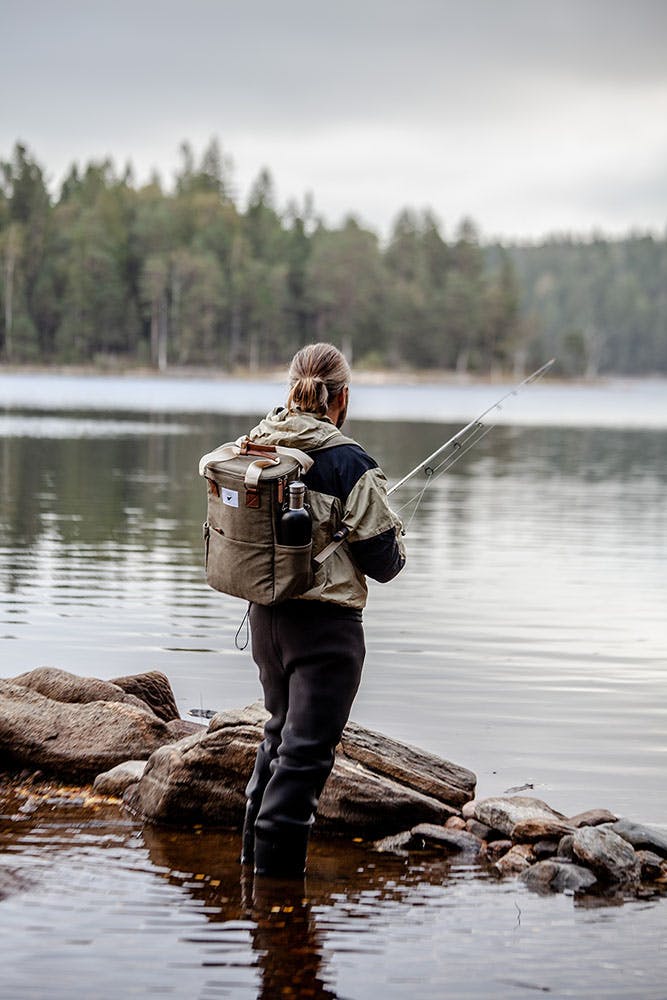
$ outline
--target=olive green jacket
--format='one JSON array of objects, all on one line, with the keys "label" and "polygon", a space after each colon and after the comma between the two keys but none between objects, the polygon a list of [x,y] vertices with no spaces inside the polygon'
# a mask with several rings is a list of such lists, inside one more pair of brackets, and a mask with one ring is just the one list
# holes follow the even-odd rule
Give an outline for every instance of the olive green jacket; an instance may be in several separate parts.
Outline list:
[{"label": "olive green jacket", "polygon": [[347,539],[317,568],[313,584],[300,598],[333,603],[362,610],[367,599],[366,575],[384,583],[393,578],[404,566],[406,555],[401,533],[402,524],[387,503],[386,478],[377,464],[355,441],[342,435],[329,418],[278,407],[269,413],[248,435],[254,442],[297,448],[310,454],[314,461],[313,467],[303,478],[308,490],[307,499],[313,518],[313,554],[317,554],[328,545],[336,531],[344,525],[350,530]]}]

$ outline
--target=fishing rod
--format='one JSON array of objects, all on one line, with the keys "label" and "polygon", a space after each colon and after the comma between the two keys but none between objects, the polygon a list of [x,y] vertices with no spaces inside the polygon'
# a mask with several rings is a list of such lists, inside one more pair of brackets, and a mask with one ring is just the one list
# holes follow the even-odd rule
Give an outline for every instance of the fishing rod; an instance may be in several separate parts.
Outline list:
[{"label": "fishing rod", "polygon": [[388,497],[400,488],[422,469],[431,469],[431,463],[448,448],[455,449],[457,461],[464,452],[460,451],[464,443],[476,434],[483,426],[484,418],[495,410],[502,410],[502,405],[507,399],[517,395],[526,386],[536,381],[552,367],[557,359],[553,358],[537,369],[466,425],[414,468],[387,491]]},{"label": "fishing rod", "polygon": [[[426,470],[427,478],[419,493],[403,504],[399,511],[416,501],[415,509],[410,518],[412,520],[427,487],[439,470],[443,473],[450,468],[491,430],[494,425],[485,426],[484,420],[490,413],[502,409],[502,405],[507,399],[517,396],[522,389],[541,378],[553,365],[556,359],[552,358],[524,379],[462,428],[387,491],[387,497],[402,487],[422,469]],[[320,565],[345,541],[351,529],[344,525],[333,536],[332,540],[313,560]],[[433,468],[431,464],[447,449],[453,449],[438,466]]]}]

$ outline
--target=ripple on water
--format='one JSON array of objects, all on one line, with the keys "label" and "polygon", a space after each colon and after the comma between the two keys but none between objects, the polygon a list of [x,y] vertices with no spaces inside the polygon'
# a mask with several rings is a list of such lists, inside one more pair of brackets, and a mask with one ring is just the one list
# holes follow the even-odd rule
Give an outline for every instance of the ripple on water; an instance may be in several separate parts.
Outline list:
[{"label": "ripple on water", "polygon": [[373,1000],[378,996],[430,1000],[443,997],[521,997],[528,988],[561,996],[662,998],[667,902],[578,901],[562,896],[534,896],[515,881],[499,882],[476,866],[425,855],[418,863],[371,853],[365,845],[314,838],[307,884],[254,880],[238,863],[238,834],[204,831],[196,834],[139,827],[109,804],[64,810],[46,805],[17,824],[6,818],[18,803],[3,803],[0,821],[0,848],[24,880],[24,889],[2,902],[3,941],[7,957],[3,967],[3,989],[16,1000],[47,995],[58,998],[79,995],[106,998],[128,995],[271,997],[287,995]]}]

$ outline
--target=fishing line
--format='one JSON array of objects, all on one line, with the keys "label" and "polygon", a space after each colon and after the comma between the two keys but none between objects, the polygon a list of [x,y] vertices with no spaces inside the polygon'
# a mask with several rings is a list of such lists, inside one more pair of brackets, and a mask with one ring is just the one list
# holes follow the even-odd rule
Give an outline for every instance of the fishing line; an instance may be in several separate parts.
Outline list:
[{"label": "fishing line", "polygon": [[388,496],[401,487],[422,469],[426,467],[446,449],[457,445],[471,429],[475,429],[483,425],[484,418],[493,411],[502,409],[502,405],[507,399],[517,396],[521,389],[542,377],[555,363],[555,359],[551,359],[524,379],[517,385],[511,389],[467,424],[451,438],[445,442],[434,452],[421,462],[388,490]]},{"label": "fishing line", "polygon": [[[522,388],[538,380],[554,365],[556,359],[551,359],[510,390],[457,433],[388,490],[388,496],[405,485],[416,474],[423,468],[427,479],[418,493],[398,507],[397,514],[414,504],[414,509],[403,529],[404,534],[417,512],[427,489],[434,481],[446,472],[476,444],[484,438],[497,424],[484,424],[484,418],[495,411],[501,411],[506,400],[517,396]],[[453,449],[435,467],[430,463],[448,448]]]},{"label": "fishing line", "polygon": [[[483,438],[497,424],[484,425],[484,418],[496,410],[500,411],[505,400],[517,396],[522,388],[536,381],[550,369],[555,362],[554,358],[533,372],[467,424],[390,488],[386,491],[388,496],[401,488],[420,471],[424,469],[427,478],[425,484],[417,494],[400,507],[399,511],[404,509],[412,503],[417,502],[408,524],[414,516],[428,485],[450,468],[475,444]],[[316,562],[321,562],[332,554],[349,536],[351,529],[343,524],[335,533],[332,540],[316,558]],[[454,452],[447,455],[435,468],[431,463],[450,447]],[[467,447],[462,446],[467,443]]]},{"label": "fishing line", "polygon": [[[449,454],[435,467],[428,465],[424,467],[426,479],[420,491],[396,509],[398,513],[417,500],[417,506],[410,519],[411,521],[428,486],[447,470],[475,444],[477,440],[482,440],[478,435],[481,424],[477,424],[467,436],[455,441],[452,446],[453,452]],[[448,466],[437,475],[437,474],[444,465]],[[462,447],[470,441],[467,448]]]},{"label": "fishing line", "polygon": [[[471,434],[460,442],[455,443],[455,452],[446,456],[436,467],[426,466],[425,471],[427,478],[420,491],[396,509],[397,514],[415,502],[415,507],[408,521],[404,527],[404,532],[408,529],[421,503],[426,490],[433,483],[453,467],[457,462],[492,430],[497,426],[496,424],[484,425],[479,423]],[[463,448],[462,444],[469,440],[467,447]],[[484,432],[479,435],[479,431],[483,426]]]}]

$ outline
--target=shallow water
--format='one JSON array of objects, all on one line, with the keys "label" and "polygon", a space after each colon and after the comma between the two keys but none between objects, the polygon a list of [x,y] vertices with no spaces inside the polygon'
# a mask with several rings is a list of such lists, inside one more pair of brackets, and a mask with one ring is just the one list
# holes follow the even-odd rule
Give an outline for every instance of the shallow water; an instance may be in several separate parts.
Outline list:
[{"label": "shallow water", "polygon": [[238,834],[201,830],[188,834],[137,826],[111,806],[53,805],[46,801],[28,816],[11,816],[12,800],[0,804],[0,845],[6,852],[2,864],[20,870],[25,888],[0,904],[3,933],[2,997],[114,999],[119,996],[223,997],[274,1000],[279,997],[362,998],[520,997],[535,992],[562,997],[619,997],[663,998],[667,900],[574,899],[564,896],[537,897],[515,881],[499,882],[478,868],[425,855],[418,863],[370,853],[362,844],[314,839],[306,885],[249,878],[238,865]]},{"label": "shallow water", "polygon": [[[536,386],[511,405],[537,407],[540,389],[552,394],[543,426],[500,426],[429,489],[408,530],[409,567],[392,585],[373,585],[365,618],[368,650],[365,678],[352,717],[394,737],[423,746],[477,771],[480,796],[530,783],[535,793],[568,814],[599,804],[643,822],[667,825],[664,775],[667,710],[665,587],[667,580],[667,398],[649,383],[650,415],[636,425],[635,389],[599,388],[600,408],[572,405],[570,387]],[[41,806],[38,812],[1,822],[2,861],[24,871],[26,888],[0,903],[3,946],[7,951],[0,996],[80,995],[275,996],[298,964],[317,997],[405,997],[471,996],[521,996],[536,990],[559,996],[664,996],[666,901],[590,909],[565,897],[543,899],[511,883],[497,884],[473,869],[430,862],[421,867],[371,855],[363,847],[330,841],[315,845],[306,898],[275,927],[273,910],[241,884],[236,838],[222,833],[172,834],[142,829],[113,810],[104,820],[75,808]],[[15,386],[4,399],[22,402],[0,413],[0,676],[10,676],[44,663],[102,678],[157,667],[170,676],[181,709],[230,707],[254,700],[259,691],[251,658],[232,644],[244,606],[206,589],[201,571],[200,534],[205,500],[195,466],[200,453],[245,431],[253,418],[221,413],[197,413],[157,379],[139,409],[129,407],[128,379],[85,380],[78,393],[105,403],[94,409],[45,405],[64,388],[54,376],[30,408]],[[456,428],[428,421],[413,389],[372,387],[378,413],[398,407],[411,421],[355,420],[347,428],[376,456],[394,481]],[[467,421],[499,395],[498,387],[471,387],[466,405],[458,386],[455,405]],[[275,389],[249,389],[247,411],[273,406]],[[98,978],[113,963],[119,988]],[[551,426],[559,410],[572,422],[581,426]],[[394,498],[398,507],[420,483]],[[220,386],[210,382],[199,406]]]}]

